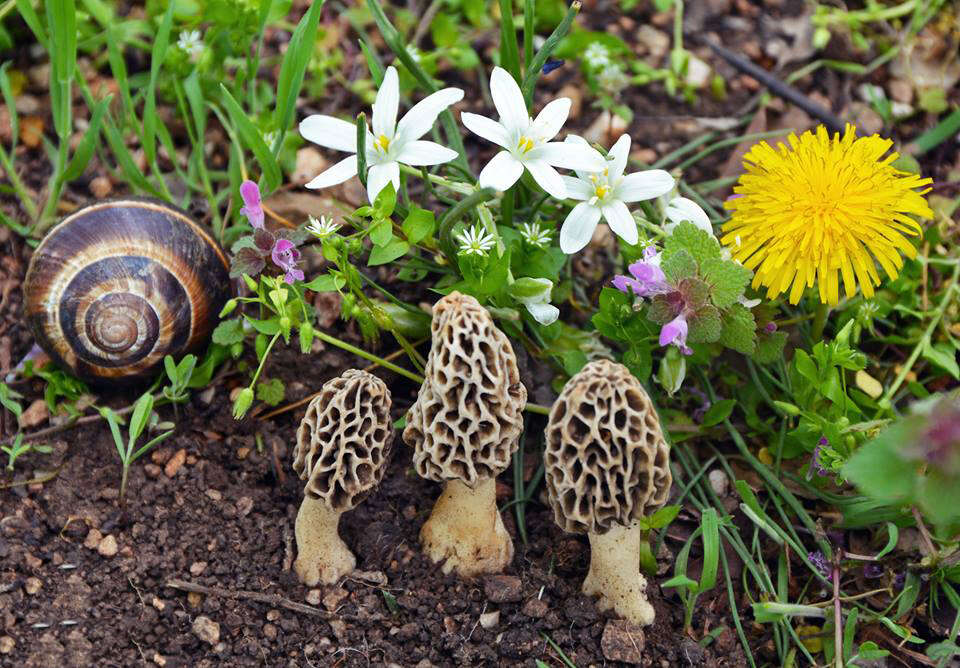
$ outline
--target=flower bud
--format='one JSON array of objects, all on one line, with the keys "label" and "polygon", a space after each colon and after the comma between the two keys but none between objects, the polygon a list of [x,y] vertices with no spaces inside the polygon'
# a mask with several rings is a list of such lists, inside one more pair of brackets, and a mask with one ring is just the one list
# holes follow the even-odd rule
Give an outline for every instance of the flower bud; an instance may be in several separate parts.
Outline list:
[{"label": "flower bud", "polygon": [[219,317],[222,318],[228,315],[234,311],[238,303],[235,298],[232,298],[227,301],[222,309],[219,314]]},{"label": "flower bud", "polygon": [[248,411],[254,399],[254,392],[252,388],[246,387],[238,394],[233,406],[233,417],[238,420],[242,418]]},{"label": "flower bud", "polygon": [[301,352],[305,354],[310,352],[312,344],[314,333],[312,325],[310,322],[304,322],[299,329],[299,339]]}]

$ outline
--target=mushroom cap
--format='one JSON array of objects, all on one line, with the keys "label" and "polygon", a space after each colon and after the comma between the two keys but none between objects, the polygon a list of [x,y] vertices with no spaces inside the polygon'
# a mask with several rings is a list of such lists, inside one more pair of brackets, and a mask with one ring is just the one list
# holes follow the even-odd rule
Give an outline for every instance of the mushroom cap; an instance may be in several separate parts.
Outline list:
[{"label": "mushroom cap", "polygon": [[508,339],[495,325],[489,313],[471,296],[453,292],[438,301],[433,307],[432,344],[424,373],[425,379],[407,419],[403,440],[415,448],[413,462],[419,476],[438,482],[457,478],[472,488],[482,479],[494,477],[508,466],[523,427],[522,411],[528,394],[521,382],[513,349]]},{"label": "mushroom cap", "polygon": [[669,446],[664,438],[656,411],[642,385],[624,366],[608,360],[598,360],[588,364],[567,383],[551,410],[547,426],[544,459],[548,494],[557,524],[568,532],[603,534],[616,524],[629,525],[664,504],[668,497],[672,479],[669,463]]},{"label": "mushroom cap", "polygon": [[325,500],[332,510],[343,512],[352,508],[382,480],[392,448],[393,429],[390,417],[391,395],[383,381],[364,371],[351,369],[324,384],[319,395],[311,401],[297,432],[297,441],[294,451],[294,469],[302,480],[307,480],[303,493],[313,498]]}]

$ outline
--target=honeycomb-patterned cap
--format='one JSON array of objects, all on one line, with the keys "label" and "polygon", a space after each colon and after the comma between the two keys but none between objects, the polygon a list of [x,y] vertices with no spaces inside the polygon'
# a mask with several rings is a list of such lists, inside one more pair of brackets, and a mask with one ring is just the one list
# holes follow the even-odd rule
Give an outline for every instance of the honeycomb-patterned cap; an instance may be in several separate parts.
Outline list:
[{"label": "honeycomb-patterned cap", "polygon": [[324,384],[319,395],[311,401],[297,432],[297,441],[294,451],[294,469],[302,480],[307,480],[303,493],[315,499],[323,499],[334,510],[343,512],[352,508],[382,480],[392,448],[393,430],[390,415],[391,395],[383,381],[369,373],[359,370],[349,370]]},{"label": "honeycomb-patterned cap", "polygon": [[598,360],[588,364],[567,383],[551,410],[546,432],[545,473],[549,497],[556,523],[568,532],[603,534],[615,524],[625,525],[650,513],[667,501],[672,480],[669,464],[669,447],[663,436],[656,411],[640,382],[622,365],[606,360]]},{"label": "honeycomb-patterned cap", "polygon": [[425,379],[408,417],[403,440],[415,448],[413,462],[419,476],[439,482],[456,478],[473,488],[479,480],[494,477],[508,466],[523,427],[522,411],[528,395],[520,380],[514,351],[507,337],[495,326],[489,313],[473,297],[453,291],[437,302],[433,308],[432,344],[424,373]]}]

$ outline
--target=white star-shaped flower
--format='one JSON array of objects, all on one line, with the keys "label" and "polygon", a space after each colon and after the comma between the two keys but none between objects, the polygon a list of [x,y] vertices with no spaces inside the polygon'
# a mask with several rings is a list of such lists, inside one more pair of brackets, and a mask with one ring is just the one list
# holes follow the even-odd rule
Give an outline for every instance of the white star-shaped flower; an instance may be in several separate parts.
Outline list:
[{"label": "white star-shaped flower", "polygon": [[201,32],[199,30],[181,31],[177,44],[179,48],[186,52],[192,61],[195,61],[202,52],[204,48]]},{"label": "white star-shaped flower", "polygon": [[530,223],[525,222],[518,225],[518,231],[523,240],[529,244],[543,249],[549,245],[551,238],[551,230],[542,228],[538,222]]},{"label": "white star-shaped flower", "polygon": [[[631,245],[638,242],[639,237],[636,223],[626,204],[656,198],[670,191],[674,186],[674,179],[667,171],[656,169],[624,175],[629,153],[631,141],[629,135],[622,135],[609,151],[603,170],[577,171],[577,177],[564,176],[563,180],[571,199],[583,200],[573,208],[562,225],[560,235],[560,248],[567,254],[575,253],[587,245],[601,217],[605,219],[611,230]],[[582,137],[570,135],[565,142],[574,145],[589,146]]]},{"label": "white star-shaped flower", "polygon": [[[463,90],[456,88],[445,88],[428,96],[413,106],[398,122],[399,88],[397,70],[391,65],[386,71],[372,110],[372,133],[368,131],[366,136],[367,190],[371,203],[389,181],[398,192],[400,187],[399,164],[414,166],[430,166],[445,163],[457,158],[457,152],[433,142],[419,139],[431,129],[440,113],[463,98]],[[301,136],[324,147],[356,154],[357,132],[355,123],[324,115],[310,115],[301,122],[299,128]],[[306,184],[306,188],[319,189],[342,183],[357,174],[357,155],[352,155],[335,164]]]},{"label": "white star-shaped flower", "polygon": [[311,215],[306,230],[312,234],[318,239],[323,240],[334,234],[342,225],[334,222],[332,218],[321,216],[319,220]]},{"label": "white star-shaped flower", "polygon": [[493,236],[487,233],[479,225],[466,229],[455,237],[460,243],[459,252],[467,255],[472,254],[480,256],[486,256],[487,252],[493,247],[495,240]]},{"label": "white star-shaped flower", "polygon": [[478,179],[480,187],[490,187],[502,191],[509,189],[521,176],[525,168],[545,192],[558,199],[565,199],[568,195],[564,182],[555,167],[599,172],[604,166],[603,156],[590,146],[549,141],[556,136],[567,119],[571,104],[570,98],[560,98],[547,104],[535,119],[531,119],[522,92],[513,77],[503,68],[495,67],[491,75],[490,90],[493,101],[500,118],[499,122],[484,116],[465,112],[461,114],[462,123],[475,134],[503,148],[482,170]]}]

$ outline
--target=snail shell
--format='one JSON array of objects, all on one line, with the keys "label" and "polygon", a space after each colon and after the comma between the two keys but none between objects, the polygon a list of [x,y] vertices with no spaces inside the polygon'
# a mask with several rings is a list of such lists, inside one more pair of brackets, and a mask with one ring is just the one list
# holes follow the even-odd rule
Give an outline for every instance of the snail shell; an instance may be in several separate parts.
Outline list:
[{"label": "snail shell", "polygon": [[81,378],[96,383],[143,380],[152,376],[168,353],[176,358],[203,347],[217,321],[218,315],[230,295],[229,263],[223,251],[209,234],[182,211],[163,202],[143,199],[103,201],[80,209],[62,221],[43,240],[33,254],[24,284],[26,318],[40,346],[57,362]]}]

